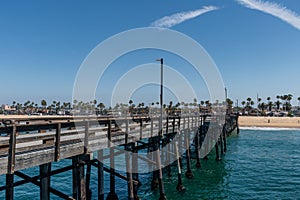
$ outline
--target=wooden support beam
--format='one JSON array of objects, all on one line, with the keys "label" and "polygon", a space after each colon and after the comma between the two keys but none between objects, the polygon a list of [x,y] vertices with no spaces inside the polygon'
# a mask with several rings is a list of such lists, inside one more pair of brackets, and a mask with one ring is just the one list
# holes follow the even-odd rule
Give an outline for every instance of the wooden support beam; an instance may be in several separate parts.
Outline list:
[{"label": "wooden support beam", "polygon": [[50,181],[51,163],[47,163],[39,166],[40,170],[40,184],[41,182],[40,189],[40,199],[45,200],[50,200]]},{"label": "wooden support beam", "polygon": [[91,171],[91,168],[90,155],[87,156],[88,158],[87,162],[86,167],[87,165],[86,172],[86,182],[85,180],[86,186],[86,198],[87,200],[91,200],[92,196],[92,192],[90,188]]},{"label": "wooden support beam", "polygon": [[[186,153],[187,169],[186,173],[185,174],[187,178],[192,178],[193,176],[193,174],[191,170],[191,165],[190,152],[189,137],[189,127],[185,132],[185,139]],[[188,120],[189,122],[189,117]]]},{"label": "wooden support beam", "polygon": [[78,156],[76,156],[72,158],[72,167],[73,165],[72,174],[72,195],[74,199],[78,199],[78,172],[77,174],[78,168],[77,170],[78,166]]},{"label": "wooden support beam", "polygon": [[6,174],[6,186],[9,186],[6,188],[6,192],[5,194],[6,200],[13,200],[14,198],[14,185],[13,187],[14,179],[14,174]]},{"label": "wooden support beam", "polygon": [[108,147],[110,147],[110,171],[113,173],[110,173],[110,192],[108,194],[106,199],[109,200],[117,200],[118,198],[118,197],[115,191],[115,176],[114,171],[115,173],[114,164],[114,149],[111,145],[111,120],[109,120],[108,125],[107,136],[108,134]]},{"label": "wooden support beam", "polygon": [[[28,179],[24,179],[13,183],[13,187],[15,187],[25,184],[29,183],[33,180],[37,181],[40,177],[40,175],[36,175],[38,176],[34,176],[30,178],[30,180]],[[48,175],[49,176],[51,176],[65,172],[72,169],[73,167],[71,166],[67,166],[56,170],[51,171]],[[8,189],[10,186],[9,185],[5,185],[0,187],[0,191],[5,190],[3,189]]]},{"label": "wooden support beam", "polygon": [[[218,141],[216,141],[215,147],[216,155],[216,159],[217,161],[221,160],[219,152],[219,148]],[[217,140],[218,140],[218,139],[217,138]]]},{"label": "wooden support beam", "polygon": [[222,131],[219,138],[221,152],[221,156],[225,155],[224,154],[224,149],[223,142]]},{"label": "wooden support beam", "polygon": [[197,168],[201,168],[200,157],[200,139],[198,130],[196,130],[197,132],[196,131],[195,143],[196,159],[196,166]]},{"label": "wooden support beam", "polygon": [[[25,174],[18,171],[16,171],[15,174],[16,175],[21,178],[26,179],[24,180],[28,180],[35,185],[39,187],[40,187],[41,183],[38,181]],[[55,195],[63,199],[70,200],[75,200],[75,198],[70,197],[67,195],[51,187],[49,187],[50,192]]]},{"label": "wooden support beam", "polygon": [[[158,149],[159,144],[157,143],[156,138],[150,138],[149,140],[150,146],[150,150],[152,153],[151,152],[152,158],[150,158],[150,159],[155,161],[155,165],[156,163],[156,156],[154,152]],[[158,189],[158,184],[159,186],[158,179],[158,170],[153,170],[152,174],[151,186],[151,190],[155,190]],[[154,165],[153,169],[156,167]]]},{"label": "wooden support beam", "polygon": [[180,157],[178,149],[178,144],[176,141],[175,146],[176,156],[177,160],[178,172],[178,183],[176,187],[177,191],[179,191],[180,192],[185,190],[185,188],[182,183],[182,178],[181,176],[182,172],[180,164]]},{"label": "wooden support beam", "polygon": [[130,145],[127,144],[125,147],[126,152],[125,154],[126,168],[127,174],[126,172],[128,181],[127,183],[128,191],[128,199],[130,200],[134,200],[133,184],[132,173],[132,168],[131,164],[130,153],[129,151],[131,151]]},{"label": "wooden support beam", "polygon": [[84,200],[88,199],[86,197],[86,192],[85,181],[84,176],[85,178],[84,171],[84,163],[85,165],[84,160],[83,162],[81,155],[79,158],[79,162],[78,164],[79,166],[77,170],[78,176],[77,175],[78,181],[78,187],[79,185],[78,192],[78,199],[80,200]]},{"label": "wooden support beam", "polygon": [[[136,147],[136,143],[135,142],[132,146],[133,153],[132,156],[132,179],[138,182],[139,182],[138,175],[138,158],[137,153],[138,155],[138,149],[134,147]],[[133,187],[134,199],[139,199],[138,194],[138,187],[141,185],[134,185]]]},{"label": "wooden support beam", "polygon": [[161,165],[160,151],[161,150],[157,149],[156,154],[156,160],[158,165],[159,171],[158,184],[159,182],[159,189],[160,195],[159,200],[165,200],[167,199],[165,195],[163,180],[162,168]]},{"label": "wooden support beam", "polygon": [[224,152],[228,151],[227,150],[227,143],[226,139],[227,135],[225,127],[225,125],[224,125],[222,130],[223,138],[224,148]]},{"label": "wooden support beam", "polygon": [[104,180],[103,165],[102,160],[103,162],[102,156],[103,158],[103,150],[100,150],[96,153],[98,154],[97,156],[98,160],[97,164],[98,180],[98,200],[104,200]]}]

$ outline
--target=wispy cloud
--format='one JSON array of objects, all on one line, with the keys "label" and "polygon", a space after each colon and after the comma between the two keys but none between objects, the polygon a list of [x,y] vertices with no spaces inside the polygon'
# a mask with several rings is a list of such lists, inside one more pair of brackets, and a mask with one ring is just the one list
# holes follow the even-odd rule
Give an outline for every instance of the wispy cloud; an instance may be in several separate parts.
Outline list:
[{"label": "wispy cloud", "polygon": [[176,25],[181,23],[187,20],[195,18],[205,13],[215,10],[219,9],[218,8],[214,6],[206,6],[202,8],[192,11],[182,12],[178,13],[168,16],[166,16],[158,20],[157,20],[150,24],[150,26],[157,27],[165,28],[169,28]]},{"label": "wispy cloud", "polygon": [[296,28],[300,30],[300,17],[298,14],[291,10],[279,4],[265,1],[257,0],[236,0],[237,2],[246,7],[252,9],[258,10],[269,14],[279,18],[280,19],[288,23]]}]

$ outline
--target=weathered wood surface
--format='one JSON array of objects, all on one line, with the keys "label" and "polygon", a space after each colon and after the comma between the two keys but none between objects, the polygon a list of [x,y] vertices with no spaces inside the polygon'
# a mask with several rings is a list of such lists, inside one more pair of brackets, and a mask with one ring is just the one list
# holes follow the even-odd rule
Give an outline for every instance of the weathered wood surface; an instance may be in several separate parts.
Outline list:
[{"label": "weathered wood surface", "polygon": [[[27,119],[22,118],[6,119],[6,127],[0,127],[0,133],[5,133],[4,136],[0,136],[0,175],[5,174],[24,169],[56,161],[78,155],[103,149],[108,148],[110,144],[107,137],[110,130],[112,144],[116,146],[148,138],[158,135],[158,129],[159,123],[158,118],[152,118],[150,121],[145,118],[141,118],[141,122],[134,122],[125,118],[119,118],[115,120],[110,118],[82,118],[73,118],[68,117],[62,118],[39,118],[35,117]],[[174,116],[174,121],[164,119],[163,124],[164,124],[163,133],[167,134],[178,130],[179,118]],[[12,155],[9,154],[11,145],[10,141],[11,135],[15,134],[16,145]],[[189,124],[185,127],[193,127],[199,119],[194,116],[183,117],[189,119]],[[12,160],[16,164],[11,172],[8,165],[10,156],[12,156]],[[108,122],[112,122],[112,128],[108,129]],[[88,120],[88,126],[86,126],[86,120]],[[75,130],[75,123],[78,125]],[[14,132],[14,126],[17,130]],[[84,143],[87,144],[85,148]]]}]

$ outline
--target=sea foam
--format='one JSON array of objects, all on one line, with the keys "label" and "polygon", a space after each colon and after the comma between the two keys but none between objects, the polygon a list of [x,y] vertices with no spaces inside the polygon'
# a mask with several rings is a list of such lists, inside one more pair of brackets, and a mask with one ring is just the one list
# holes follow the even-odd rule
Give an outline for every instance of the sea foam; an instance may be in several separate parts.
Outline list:
[{"label": "sea foam", "polygon": [[290,130],[299,130],[300,132],[300,128],[288,128],[272,127],[258,127],[252,126],[254,127],[239,127],[239,129],[244,130],[256,130],[271,131],[275,131]]}]

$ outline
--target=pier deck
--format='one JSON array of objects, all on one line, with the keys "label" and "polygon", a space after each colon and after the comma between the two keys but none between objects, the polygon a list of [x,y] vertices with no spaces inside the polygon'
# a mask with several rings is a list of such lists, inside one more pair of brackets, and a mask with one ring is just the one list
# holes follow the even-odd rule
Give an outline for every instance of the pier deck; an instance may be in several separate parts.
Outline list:
[{"label": "pier deck", "polygon": [[[0,128],[0,175],[6,174],[6,186],[0,186],[0,191],[6,189],[6,199],[13,199],[13,193],[14,187],[21,184],[13,181],[14,174],[24,179],[24,183],[30,182],[41,187],[41,199],[49,199],[50,191],[63,199],[89,199],[88,192],[89,173],[90,167],[94,166],[98,167],[99,172],[99,176],[103,176],[103,165],[97,160],[91,160],[85,156],[97,152],[99,157],[103,149],[122,146],[127,149],[133,152],[145,148],[154,150],[164,145],[169,141],[170,142],[175,134],[183,132],[185,136],[179,145],[185,146],[187,151],[190,144],[184,139],[188,134],[188,137],[195,137],[200,126],[204,124],[207,115],[191,115],[187,116],[169,116],[163,120],[163,129],[161,133],[159,130],[159,117],[135,117],[134,119],[130,117],[121,117],[117,118],[105,117],[72,117],[66,116],[56,117],[30,117],[26,118],[22,117],[3,117],[0,121],[2,121]],[[84,172],[84,167],[76,164],[69,168],[73,170],[73,197],[70,197],[50,187],[49,181],[52,174],[51,169],[51,163],[67,158],[72,159],[72,163],[81,163],[82,160],[85,166],[86,163],[87,173],[85,177]],[[124,178],[130,183],[138,181],[134,172],[126,177],[116,173],[113,168],[114,160],[110,160],[111,168],[106,170],[111,174],[111,183],[115,177]],[[18,171],[40,165],[40,175],[34,178],[24,175]],[[128,193],[129,200],[137,197],[137,187],[133,184],[128,186],[129,195]],[[98,177],[99,181],[98,199],[104,199],[103,182],[103,177]],[[157,165],[159,160],[147,160]],[[111,194],[114,190],[114,185],[111,185]],[[137,145],[138,142],[143,145]],[[112,159],[110,156],[106,159]],[[87,179],[82,182],[83,178]],[[193,135],[189,134],[193,131]]]}]

